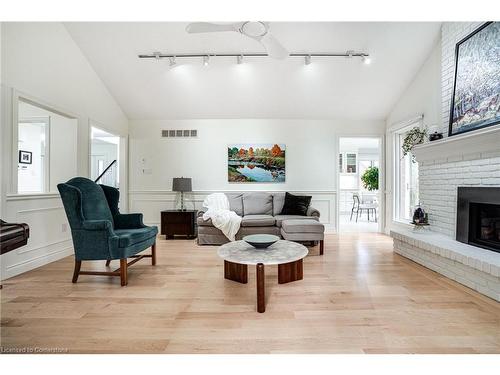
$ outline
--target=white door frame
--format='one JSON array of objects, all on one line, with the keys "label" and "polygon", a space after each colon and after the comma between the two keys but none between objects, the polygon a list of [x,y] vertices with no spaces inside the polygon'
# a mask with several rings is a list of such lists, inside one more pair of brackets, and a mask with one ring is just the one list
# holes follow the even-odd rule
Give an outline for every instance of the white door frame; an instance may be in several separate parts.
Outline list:
[{"label": "white door frame", "polygon": [[119,137],[118,153],[117,157],[119,178],[119,185],[121,198],[119,202],[119,207],[123,212],[127,212],[129,204],[128,191],[128,135],[125,135],[118,133],[114,130],[108,128],[95,120],[88,119],[88,177],[91,178],[91,160],[92,128],[95,128],[104,131],[117,137]]},{"label": "white door frame", "polygon": [[336,196],[336,218],[335,229],[336,233],[339,233],[340,205],[340,188],[339,184],[340,178],[339,164],[340,142],[340,138],[375,138],[379,140],[379,191],[380,201],[377,224],[378,224],[378,233],[384,233],[386,225],[385,220],[385,203],[386,199],[385,194],[385,172],[386,174],[385,165],[385,134],[355,134],[343,133],[341,134],[337,134],[335,138],[335,184],[337,193]]}]

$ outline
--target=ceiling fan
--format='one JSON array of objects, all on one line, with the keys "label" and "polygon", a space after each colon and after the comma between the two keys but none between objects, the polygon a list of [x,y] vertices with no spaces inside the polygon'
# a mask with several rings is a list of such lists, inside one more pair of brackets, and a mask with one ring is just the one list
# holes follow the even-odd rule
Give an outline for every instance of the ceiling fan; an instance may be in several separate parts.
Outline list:
[{"label": "ceiling fan", "polygon": [[189,33],[197,33],[220,32],[230,31],[239,33],[257,41],[263,45],[269,57],[277,59],[284,59],[290,54],[282,45],[269,31],[269,24],[261,21],[247,21],[230,24],[219,24],[203,22],[195,22],[187,25],[186,30]]}]

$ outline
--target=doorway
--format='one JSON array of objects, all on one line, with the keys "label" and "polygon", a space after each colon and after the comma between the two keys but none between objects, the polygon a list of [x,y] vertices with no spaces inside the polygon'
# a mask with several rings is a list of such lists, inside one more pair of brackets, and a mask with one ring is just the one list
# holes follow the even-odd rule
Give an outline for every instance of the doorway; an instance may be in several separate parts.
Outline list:
[{"label": "doorway", "polygon": [[339,194],[338,201],[338,231],[343,233],[356,232],[380,232],[381,228],[380,222],[383,216],[381,212],[382,207],[381,186],[382,142],[380,137],[339,137],[338,166],[338,190]]},{"label": "doorway", "polygon": [[120,137],[103,130],[96,127],[92,126],[91,131],[90,160],[90,173],[91,179],[97,182],[97,183],[119,188],[119,157]]}]

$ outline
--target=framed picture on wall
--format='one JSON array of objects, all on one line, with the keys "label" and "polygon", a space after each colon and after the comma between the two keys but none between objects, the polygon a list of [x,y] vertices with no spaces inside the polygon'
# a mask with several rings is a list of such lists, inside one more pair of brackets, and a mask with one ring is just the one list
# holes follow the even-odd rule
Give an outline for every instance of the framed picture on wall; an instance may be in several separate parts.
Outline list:
[{"label": "framed picture on wall", "polygon": [[232,144],[227,146],[228,162],[228,182],[239,183],[276,183],[285,182],[285,156],[286,148],[284,144]]},{"label": "framed picture on wall", "polygon": [[19,150],[19,163],[24,164],[32,164],[32,152],[27,151]]},{"label": "framed picture on wall", "polygon": [[472,33],[457,43],[455,53],[455,72],[453,93],[451,103],[449,129],[449,136],[471,131],[500,123],[500,60],[499,56],[500,48],[500,22],[487,22]]}]

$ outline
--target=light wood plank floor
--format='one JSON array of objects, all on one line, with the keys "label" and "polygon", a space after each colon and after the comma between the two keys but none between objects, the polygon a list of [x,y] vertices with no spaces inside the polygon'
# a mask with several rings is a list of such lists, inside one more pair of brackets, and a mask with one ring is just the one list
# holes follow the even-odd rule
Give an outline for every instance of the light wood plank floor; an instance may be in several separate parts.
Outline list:
[{"label": "light wood plank floor", "polygon": [[[256,312],[255,268],[249,266],[249,283],[244,285],[223,279],[223,262],[216,255],[216,247],[198,247],[193,240],[158,240],[158,265],[153,268],[146,259],[129,268],[129,286],[120,287],[118,278],[81,275],[78,284],[71,284],[73,258],[69,257],[5,281],[1,296],[1,347],[6,348],[21,347],[63,348],[72,353],[367,353],[500,353],[500,304],[397,255],[392,252],[392,240],[383,234],[327,235],[324,257],[317,256],[317,247],[304,261],[304,280],[278,286],[276,267],[266,267],[267,310],[263,315]],[[103,262],[84,262],[83,268],[106,269]]]}]

